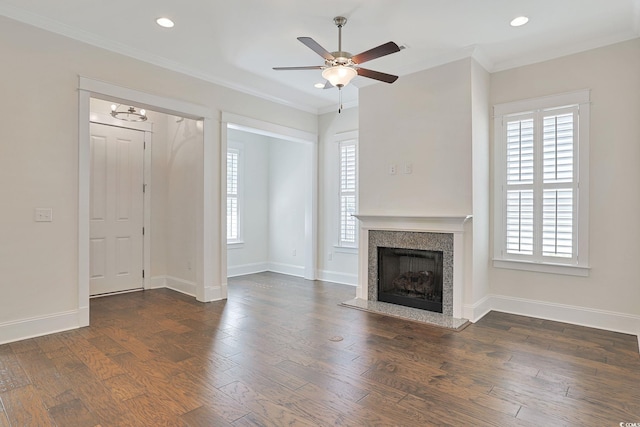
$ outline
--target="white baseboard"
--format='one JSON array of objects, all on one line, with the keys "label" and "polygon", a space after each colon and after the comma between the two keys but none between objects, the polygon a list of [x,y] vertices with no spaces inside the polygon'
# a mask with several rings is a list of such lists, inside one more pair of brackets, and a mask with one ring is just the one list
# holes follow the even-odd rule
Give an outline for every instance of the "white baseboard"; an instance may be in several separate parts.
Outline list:
[{"label": "white baseboard", "polygon": [[332,271],[324,270],[318,270],[317,274],[318,280],[326,281],[336,283],[348,285],[357,286],[358,282],[358,278],[357,274],[351,274]]},{"label": "white baseboard", "polygon": [[217,286],[209,286],[205,287],[202,301],[200,298],[196,297],[197,300],[201,302],[209,302],[218,301],[222,300],[227,299],[227,283],[225,282]]},{"label": "white baseboard", "polygon": [[218,286],[209,286],[205,287],[203,295],[199,297],[197,293],[197,283],[170,276],[156,276],[149,279],[145,284],[145,288],[146,290],[167,288],[193,297],[202,302],[207,302],[221,300],[227,298],[227,283],[225,282]]},{"label": "white baseboard", "polygon": [[462,317],[469,320],[474,323],[479,320],[492,310],[491,301],[490,296],[486,296],[479,301],[472,305],[463,305],[463,313]]},{"label": "white baseboard", "polygon": [[166,288],[174,290],[190,296],[196,297],[197,293],[196,294],[197,284],[194,282],[188,281],[174,277],[170,276],[166,276]]},{"label": "white baseboard", "polygon": [[268,271],[299,277],[304,277],[305,270],[304,266],[293,265],[289,264],[268,262]]},{"label": "white baseboard", "polygon": [[471,318],[475,322],[487,313],[492,310],[573,324],[639,336],[640,345],[640,316],[603,310],[532,300],[495,295],[489,295],[472,306]]},{"label": "white baseboard", "polygon": [[153,276],[155,277],[151,277],[147,280],[145,280],[145,289],[158,289],[167,287],[167,277],[165,276]]},{"label": "white baseboard", "polygon": [[0,344],[8,343],[74,329],[86,326],[88,315],[88,307],[83,309],[67,311],[44,316],[30,318],[13,321],[0,324]]},{"label": "white baseboard", "polygon": [[269,270],[269,263],[265,262],[259,263],[254,263],[235,266],[228,266],[227,271],[227,277],[233,277],[263,272]]}]

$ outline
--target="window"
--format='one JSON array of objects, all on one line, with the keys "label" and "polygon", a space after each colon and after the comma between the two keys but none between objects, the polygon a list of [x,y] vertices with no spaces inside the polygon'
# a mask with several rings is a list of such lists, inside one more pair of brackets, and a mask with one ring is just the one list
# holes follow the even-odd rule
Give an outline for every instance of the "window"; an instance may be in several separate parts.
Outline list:
[{"label": "window", "polygon": [[495,207],[494,266],[501,267],[579,275],[588,275],[588,170],[589,90],[566,94],[494,106],[496,147],[495,172]]},{"label": "window", "polygon": [[240,202],[239,191],[240,187],[239,178],[240,150],[236,148],[228,148],[227,153],[227,243],[237,243],[241,242],[240,212]]},{"label": "window", "polygon": [[338,245],[344,247],[357,247],[357,219],[353,216],[357,211],[357,145],[355,140],[348,140],[339,142],[339,236]]}]

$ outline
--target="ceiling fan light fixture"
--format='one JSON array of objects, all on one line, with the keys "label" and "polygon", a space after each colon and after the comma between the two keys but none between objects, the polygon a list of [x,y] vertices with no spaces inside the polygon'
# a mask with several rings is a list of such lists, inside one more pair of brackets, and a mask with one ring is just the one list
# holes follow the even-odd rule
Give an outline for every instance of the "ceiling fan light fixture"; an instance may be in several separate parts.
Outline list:
[{"label": "ceiling fan light fixture", "polygon": [[327,68],[322,71],[322,77],[329,81],[333,86],[338,87],[343,87],[347,85],[353,78],[357,76],[357,72],[354,68],[342,65],[336,65]]}]

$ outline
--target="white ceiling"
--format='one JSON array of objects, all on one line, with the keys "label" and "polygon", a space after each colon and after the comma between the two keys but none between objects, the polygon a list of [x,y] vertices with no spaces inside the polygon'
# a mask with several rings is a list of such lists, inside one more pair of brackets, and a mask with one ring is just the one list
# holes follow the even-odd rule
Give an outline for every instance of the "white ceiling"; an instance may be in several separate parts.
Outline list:
[{"label": "white ceiling", "polygon": [[[389,41],[405,46],[401,52],[368,62],[365,67],[401,76],[423,69],[472,55],[489,71],[496,71],[552,58],[640,36],[640,0],[224,0],[188,0],[0,0],[0,14],[58,33],[174,70],[313,112],[326,112],[337,108],[337,89],[323,90],[312,86],[321,81],[320,71],[273,71],[274,66],[323,65],[322,58],[298,41],[295,37],[310,36],[329,51],[337,51],[337,29],[333,23],[333,16],[347,16],[348,22],[343,31],[343,50],[356,54]],[[357,88],[375,82],[363,77],[358,77],[342,91],[345,107],[357,104]],[[156,25],[155,18],[169,16],[176,24],[173,29],[164,29]],[[514,28],[509,25],[511,18],[527,15],[531,21],[523,27]]]}]

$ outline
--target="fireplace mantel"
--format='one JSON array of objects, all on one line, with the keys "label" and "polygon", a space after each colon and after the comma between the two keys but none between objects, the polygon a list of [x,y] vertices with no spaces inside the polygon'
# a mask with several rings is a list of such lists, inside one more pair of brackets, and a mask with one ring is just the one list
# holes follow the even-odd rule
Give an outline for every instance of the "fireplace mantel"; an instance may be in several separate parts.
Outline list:
[{"label": "fireplace mantel", "polygon": [[458,233],[464,231],[464,224],[473,217],[472,215],[460,216],[403,216],[381,215],[366,215],[356,214],[355,217],[361,221],[363,227],[367,229],[399,230],[404,231],[422,231],[445,232]]},{"label": "fireplace mantel", "polygon": [[369,300],[369,231],[376,230],[398,232],[443,233],[453,234],[453,281],[452,314],[454,318],[460,318],[462,313],[464,262],[463,258],[464,250],[464,235],[465,223],[471,219],[471,215],[459,216],[404,216],[382,215],[368,215],[359,214],[354,215],[360,222],[359,253],[359,275],[356,297],[363,300]]}]

